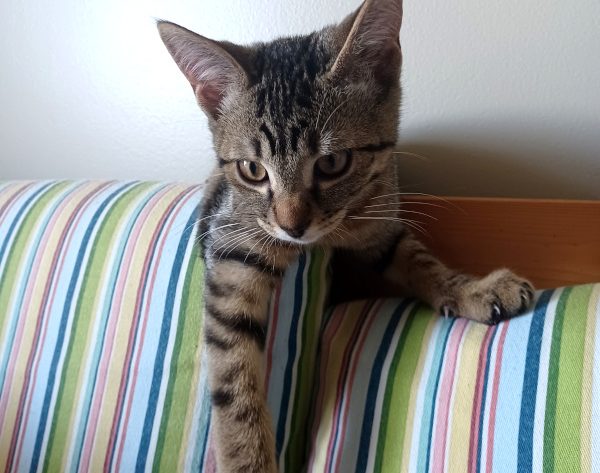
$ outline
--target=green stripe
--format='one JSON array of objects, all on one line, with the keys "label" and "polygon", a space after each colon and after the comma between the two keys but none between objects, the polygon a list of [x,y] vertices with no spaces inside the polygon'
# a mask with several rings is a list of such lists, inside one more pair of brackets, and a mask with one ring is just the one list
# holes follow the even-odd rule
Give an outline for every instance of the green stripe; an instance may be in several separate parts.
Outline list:
[{"label": "green stripe", "polygon": [[584,353],[588,306],[592,291],[592,285],[574,287],[565,306],[565,319],[568,329],[562,333],[559,366],[558,386],[556,400],[556,413],[554,446],[555,458],[555,472],[579,472],[581,468],[581,436],[580,438]]},{"label": "green stripe", "polygon": [[299,357],[297,365],[297,378],[290,427],[289,442],[285,459],[286,471],[294,471],[307,460],[308,429],[309,425],[308,419],[312,405],[312,388],[315,377],[317,348],[320,332],[323,308],[321,304],[323,292],[327,290],[327,283],[323,279],[322,275],[325,262],[325,255],[323,251],[319,250],[311,252],[306,279],[306,292],[307,302],[305,310],[302,316],[303,323],[302,338],[299,344]]},{"label": "green stripe", "polygon": [[107,273],[106,265],[111,261],[107,258],[112,248],[121,236],[117,230],[122,221],[131,217],[129,208],[140,195],[144,195],[153,184],[143,183],[131,188],[117,199],[111,206],[109,211],[105,214],[94,240],[89,260],[84,273],[68,342],[69,343],[60,379],[60,385],[50,431],[47,450],[44,463],[44,471],[61,471],[63,467],[63,456],[76,404],[75,394],[80,383],[80,373],[84,366],[83,354],[89,343],[94,342],[89,340],[94,303],[99,294],[102,275]]},{"label": "green stripe", "polygon": [[4,271],[0,277],[0,307],[5,309],[0,311],[0,340],[4,338],[8,313],[8,309],[11,297],[16,295],[15,285],[24,280],[24,277],[18,273],[26,269],[22,267],[24,262],[23,259],[26,253],[35,250],[31,248],[32,239],[36,237],[33,229],[45,215],[46,211],[52,204],[54,199],[62,193],[64,189],[72,184],[69,182],[59,182],[51,186],[41,194],[37,198],[26,213],[20,224],[13,240],[12,247],[7,248],[7,257]]},{"label": "green stripe", "polygon": [[557,395],[557,391],[562,331],[564,320],[566,303],[573,288],[566,288],[561,295],[557,305],[553,327],[550,354],[546,404],[545,417],[543,459],[544,473],[554,473],[554,457],[555,453],[554,449]]},{"label": "green stripe", "polygon": [[385,433],[382,463],[384,471],[399,471],[401,467],[404,444],[404,436],[406,432],[406,424],[408,417],[408,411],[411,390],[418,364],[424,337],[432,317],[432,310],[425,306],[420,305],[412,311],[413,316],[402,333],[404,339],[396,351],[396,356],[399,361],[392,376],[393,386],[384,408],[385,415],[390,419]]},{"label": "green stripe", "polygon": [[155,458],[153,464],[153,471],[159,471],[170,472],[175,470],[179,462],[180,453],[186,454],[181,447],[186,421],[193,413],[188,411],[190,395],[193,389],[194,374],[198,371],[200,362],[198,355],[198,347],[201,342],[202,324],[203,278],[204,266],[199,254],[198,247],[194,244],[184,284],[175,344],[170,368],[169,379],[157,442]]}]

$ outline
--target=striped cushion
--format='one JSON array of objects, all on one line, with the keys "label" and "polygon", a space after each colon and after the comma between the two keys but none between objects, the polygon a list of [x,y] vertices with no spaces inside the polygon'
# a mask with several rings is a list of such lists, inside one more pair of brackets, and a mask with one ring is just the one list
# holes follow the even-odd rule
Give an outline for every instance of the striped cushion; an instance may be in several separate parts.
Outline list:
[{"label": "striped cushion", "polygon": [[[168,472],[210,470],[215,461],[207,448],[210,412],[201,357],[202,264],[195,250],[193,230],[201,189],[196,186],[131,182],[0,182],[0,471],[128,471],[151,469]],[[268,392],[282,464],[297,465],[304,462],[312,386],[325,292],[326,255],[316,254],[303,257],[291,268],[272,302],[273,319],[268,336]]]},{"label": "striped cushion", "polygon": [[[198,186],[134,182],[0,182],[0,471],[129,471],[149,469],[160,471],[215,471],[210,436],[210,411],[201,353],[202,264],[195,249],[193,229],[201,190]],[[492,329],[460,320],[442,320],[412,301],[368,301],[341,306],[328,315],[324,308],[328,279],[328,255],[317,252],[299,258],[273,296],[266,359],[266,384],[280,459],[280,471],[303,472],[308,462],[311,471],[600,471],[600,336],[598,332],[600,285],[541,292],[535,312]]]},{"label": "striped cushion", "polygon": [[321,343],[322,352],[309,472],[553,472],[600,472],[600,284],[540,292],[532,313],[493,328],[460,319],[443,319],[435,316],[431,310],[408,300],[365,301],[337,307],[324,328]]}]

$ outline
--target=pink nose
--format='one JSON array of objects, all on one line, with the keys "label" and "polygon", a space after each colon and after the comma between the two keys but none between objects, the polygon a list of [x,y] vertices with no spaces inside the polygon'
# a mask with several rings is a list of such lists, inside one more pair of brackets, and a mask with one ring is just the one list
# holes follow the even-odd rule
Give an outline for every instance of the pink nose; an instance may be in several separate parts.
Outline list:
[{"label": "pink nose", "polygon": [[288,197],[277,199],[274,205],[273,210],[275,219],[280,228],[294,238],[299,238],[303,235],[310,224],[311,219],[310,210],[310,205],[308,201],[298,196],[299,197]]}]

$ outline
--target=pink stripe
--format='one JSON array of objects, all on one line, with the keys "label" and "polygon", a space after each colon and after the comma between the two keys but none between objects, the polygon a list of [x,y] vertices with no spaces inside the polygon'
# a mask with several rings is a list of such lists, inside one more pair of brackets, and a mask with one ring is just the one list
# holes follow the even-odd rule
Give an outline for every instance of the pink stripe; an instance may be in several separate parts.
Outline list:
[{"label": "pink stripe", "polygon": [[[331,436],[330,434],[327,450],[327,459],[325,471],[330,471],[332,458],[333,444],[338,425],[337,419],[339,420],[340,411],[342,406],[342,401],[344,387],[344,383],[353,348],[360,333],[363,325],[361,323],[357,323],[354,328],[348,344],[346,345],[337,381],[337,389],[335,405],[333,416],[333,428]],[[373,303],[368,302],[365,303],[361,312],[359,320],[363,320]]]},{"label": "pink stripe", "polygon": [[495,363],[496,363],[494,375],[492,397],[490,407],[488,434],[486,473],[491,473],[492,469],[493,461],[494,431],[499,387],[500,383],[500,377],[502,364],[503,350],[506,337],[510,321],[508,321],[503,324],[500,338],[498,344],[496,359]]},{"label": "pink stripe", "polygon": [[[109,472],[110,468],[108,461],[111,457],[116,443],[116,433],[119,427],[119,420],[123,407],[125,390],[128,380],[131,376],[131,382],[128,390],[129,394],[124,418],[121,424],[121,432],[126,431],[129,421],[134,394],[139,372],[139,365],[143,350],[149,312],[161,256],[171,229],[178,215],[190,199],[196,195],[192,187],[179,194],[166,211],[156,229],[152,239],[151,249],[155,242],[162,236],[158,249],[155,253],[158,256],[154,266],[147,290],[145,290],[146,284],[138,288],[136,307],[136,313],[141,312],[144,291],[148,296],[143,316],[141,333],[139,338],[140,342],[137,347],[133,371],[131,375],[127,376],[129,370],[124,369],[119,392],[118,405],[114,415],[109,444],[109,451],[105,460],[105,470]],[[130,365],[135,340],[136,326],[134,326],[130,332],[128,351],[124,367]],[[117,457],[116,470],[120,470],[122,456],[125,440],[125,436],[121,434]],[[153,256],[148,251],[144,265],[144,275],[149,270]],[[168,219],[170,219],[166,229],[162,229]]]},{"label": "pink stripe", "polygon": [[476,473],[478,445],[479,447],[479,433],[480,419],[482,407],[483,391],[483,387],[485,383],[485,376],[487,361],[487,355],[492,336],[497,327],[488,327],[480,350],[473,404],[471,418],[471,427],[469,449],[469,459],[468,472]]},{"label": "pink stripe", "polygon": [[[62,199],[58,206],[53,212],[52,216],[45,228],[43,228],[36,248],[28,248],[29,252],[34,254],[31,272],[26,284],[26,289],[22,300],[24,305],[17,309],[19,314],[15,336],[11,350],[9,354],[9,362],[5,379],[5,384],[2,392],[0,396],[0,431],[4,426],[6,407],[14,379],[14,374],[15,366],[19,358],[17,355],[21,348],[25,325],[28,320],[27,314],[31,300],[31,294],[36,283],[41,260],[45,254],[51,232],[59,216],[69,201],[64,194],[58,197]],[[39,334],[41,321],[38,316],[34,333],[34,340]],[[81,185],[71,190],[71,192],[75,192]],[[28,358],[30,361],[31,352]],[[18,433],[18,426],[15,431]],[[23,392],[21,390],[21,400]],[[13,439],[15,434],[13,430]]]},{"label": "pink stripe", "polygon": [[125,256],[119,267],[119,276],[115,286],[114,300],[109,315],[109,323],[106,329],[105,342],[103,349],[93,393],[93,400],[90,408],[89,419],[84,432],[85,439],[81,454],[81,468],[83,472],[89,470],[89,464],[97,432],[98,421],[105,392],[108,370],[112,357],[117,323],[120,315],[124,289],[126,285],[128,273],[138,240],[142,230],[151,212],[161,201],[164,195],[168,193],[169,188],[165,187],[154,195],[145,205],[140,215],[136,220],[132,233],[128,238],[128,244]]},{"label": "pink stripe", "polygon": [[[101,184],[86,195],[81,200],[70,216],[66,224],[59,240],[61,242],[53,258],[47,277],[42,298],[43,302],[38,313],[38,318],[44,320],[42,334],[41,338],[33,345],[27,367],[27,373],[30,373],[31,365],[33,355],[33,364],[32,375],[28,378],[28,382],[33,379],[32,387],[23,391],[21,395],[26,395],[27,403],[23,414],[18,417],[23,419],[22,425],[27,426],[31,410],[32,394],[35,390],[38,379],[38,371],[41,358],[41,351],[38,347],[44,347],[46,338],[49,320],[49,317],[44,317],[52,306],[56,291],[56,285],[51,286],[57,276],[61,274],[67,253],[63,248],[69,248],[76,229],[82,217],[94,198],[107,188],[109,184]],[[14,468],[18,469],[20,462],[21,454],[23,446],[23,436],[20,436],[17,446],[17,454]],[[47,296],[52,286],[52,296]],[[19,404],[21,410],[22,397]]]},{"label": "pink stripe", "polygon": [[213,439],[213,430],[212,425],[208,433],[208,437],[206,447],[206,452],[204,464],[201,470],[202,473],[217,473],[215,454]]},{"label": "pink stripe", "polygon": [[[344,448],[344,444],[347,430],[348,415],[357,369],[365,343],[371,327],[378,316],[380,308],[383,304],[383,300],[377,300],[366,316],[369,319],[364,323],[358,344],[356,349],[352,354],[352,365],[350,370],[350,374],[345,386],[343,386],[343,392],[344,400],[342,401],[344,405],[343,414],[339,422],[340,439],[337,448],[336,466],[334,471],[339,471],[342,452]],[[331,457],[334,455],[327,455]]]},{"label": "pink stripe", "polygon": [[[22,185],[22,187],[18,188],[16,192],[8,199],[0,210],[0,227],[4,222],[7,217],[9,211],[15,202],[28,190],[32,187],[34,183],[33,182],[28,184]],[[8,193],[8,189],[12,186],[9,186],[1,191],[3,193]]]},{"label": "pink stripe", "polygon": [[[325,329],[321,338],[322,359],[320,363],[320,367],[319,386],[326,386],[327,371],[329,352],[333,346],[332,342],[347,313],[349,308],[349,304],[344,304],[335,308]],[[314,463],[314,456],[317,449],[317,438],[319,423],[315,421],[311,430],[311,440],[310,459],[309,463],[311,466],[310,472],[313,471],[312,466]],[[323,398],[325,390],[320,388],[316,402],[317,409],[314,419],[322,419],[324,403]]]},{"label": "pink stripe", "polygon": [[440,397],[438,403],[438,411],[436,416],[437,420],[434,441],[434,455],[432,467],[432,471],[436,472],[440,472],[444,471],[445,456],[447,437],[449,412],[451,397],[456,374],[456,368],[459,350],[462,338],[468,323],[467,319],[459,319],[456,323],[448,344],[447,359],[444,368],[444,374],[440,390]]}]

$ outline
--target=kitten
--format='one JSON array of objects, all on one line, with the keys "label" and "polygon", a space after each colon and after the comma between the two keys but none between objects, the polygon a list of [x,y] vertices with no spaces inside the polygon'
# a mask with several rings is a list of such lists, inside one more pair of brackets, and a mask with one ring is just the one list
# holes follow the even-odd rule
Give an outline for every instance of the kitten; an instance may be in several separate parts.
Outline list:
[{"label": "kitten", "polygon": [[267,308],[272,290],[286,269],[303,249],[316,245],[334,248],[375,269],[401,293],[416,295],[445,315],[461,315],[490,325],[518,314],[530,305],[534,296],[531,284],[507,270],[498,270],[479,280],[444,267],[411,233],[401,206],[396,163],[392,156],[399,119],[401,50],[398,39],[402,16],[402,0],[366,0],[359,9],[340,23],[311,34],[247,46],[210,40],[172,23],[161,21],[157,25],[166,47],[191,84],[199,105],[208,116],[218,160],[203,201],[199,232],[206,266],[204,337],[209,357],[209,382],[211,386],[218,468],[222,472],[276,472],[275,445],[263,389],[262,358],[267,328]]}]

